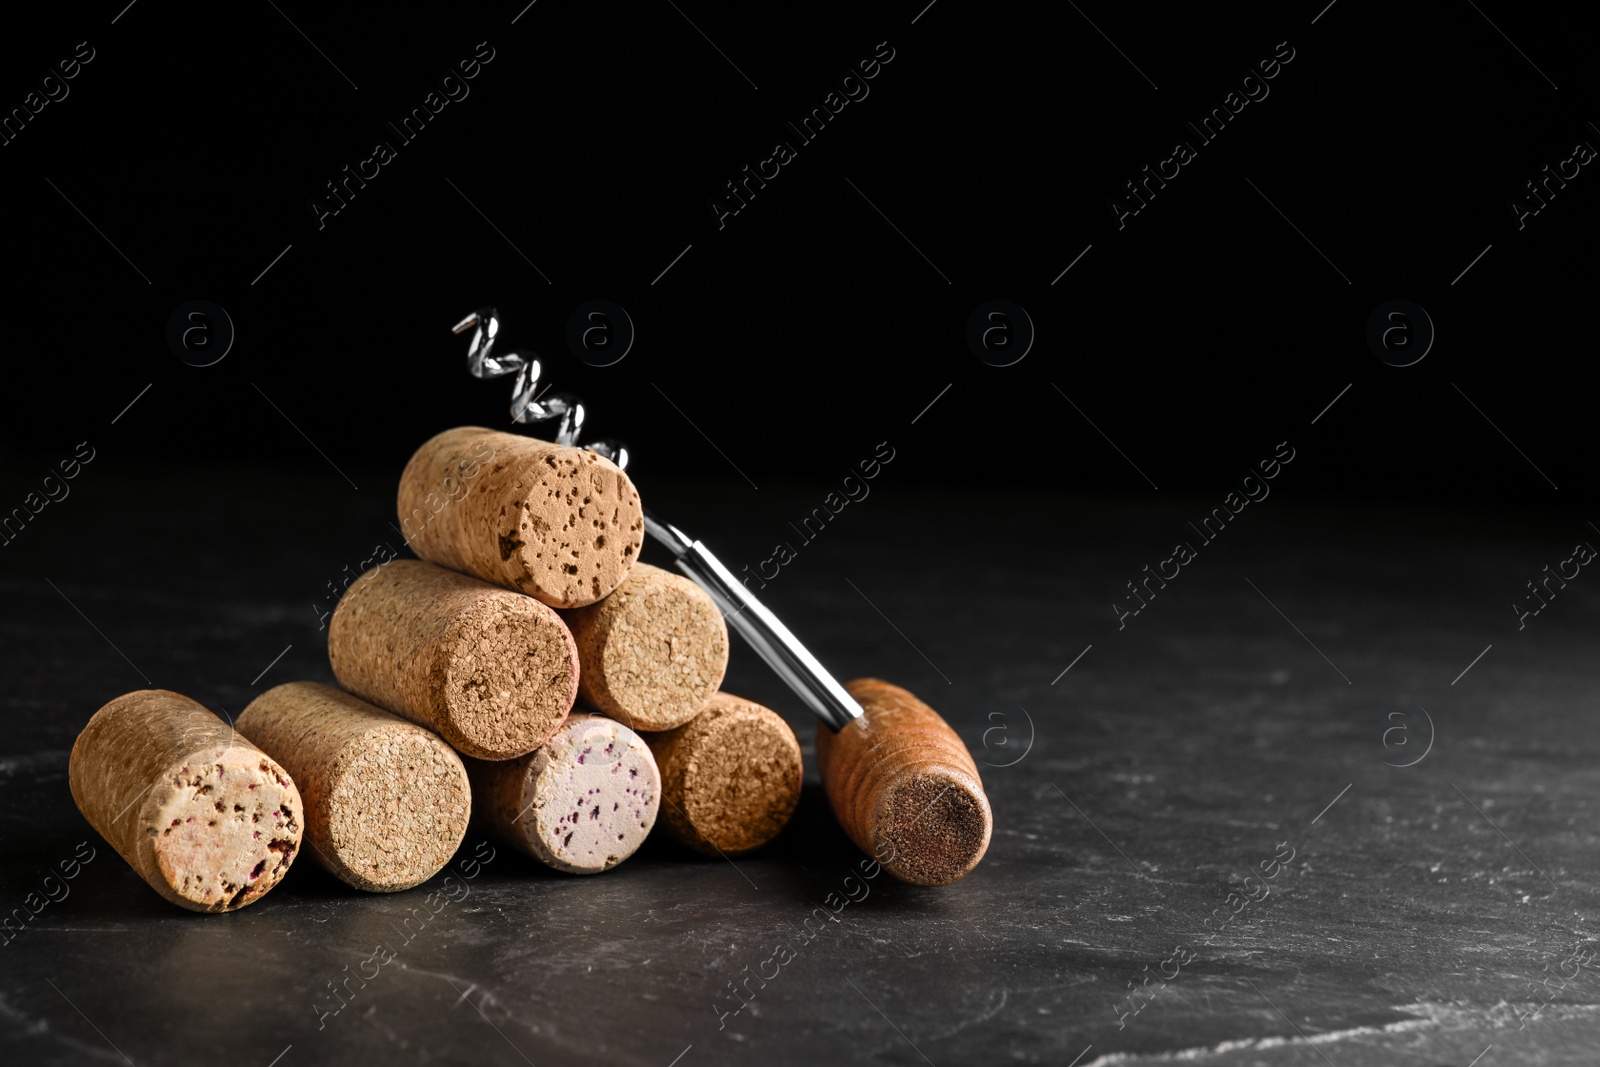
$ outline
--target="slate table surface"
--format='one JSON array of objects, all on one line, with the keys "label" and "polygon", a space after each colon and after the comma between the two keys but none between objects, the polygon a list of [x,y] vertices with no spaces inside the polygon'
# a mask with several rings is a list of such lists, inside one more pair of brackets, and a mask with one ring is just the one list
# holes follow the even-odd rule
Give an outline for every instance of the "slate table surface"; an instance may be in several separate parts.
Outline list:
[{"label": "slate table surface", "polygon": [[[862,858],[837,829],[815,778],[813,724],[737,638],[726,688],[780,709],[804,742],[808,776],[797,817],[764,852],[733,860],[697,858],[656,836],[616,871],[586,879],[555,874],[502,847],[493,853],[470,833],[455,866],[455,898],[434,911],[446,874],[405,895],[360,895],[302,858],[272,894],[236,915],[190,915],[158,899],[83,821],[66,786],[69,746],[92,712],[121,691],[174,688],[229,716],[271,685],[302,678],[332,682],[315,604],[380,542],[401,548],[390,521],[393,479],[354,471],[355,491],[327,471],[94,468],[1,552],[0,904],[19,928],[0,949],[0,1062],[21,1064],[610,1063],[645,1067],[838,1063],[1259,1064],[1593,1064],[1600,1046],[1595,830],[1600,682],[1593,621],[1600,580],[1578,576],[1536,616],[1517,618],[1525,582],[1567,556],[1586,528],[1570,518],[1272,499],[1248,508],[1133,617],[1111,607],[1147,563],[1154,568],[1214,501],[1092,499],[895,487],[892,470],[807,544],[787,524],[821,503],[828,487],[639,482],[651,507],[712,545],[734,569],[758,565],[780,539],[796,550],[762,595],[842,678],[876,674],[910,687],[947,717],[977,757],[996,820],[988,856],[966,880],[938,890],[858,878]],[[92,848],[95,858],[33,915],[60,862]],[[799,930],[817,908],[840,910],[810,941]],[[379,942],[395,949],[386,965],[367,964]]]}]

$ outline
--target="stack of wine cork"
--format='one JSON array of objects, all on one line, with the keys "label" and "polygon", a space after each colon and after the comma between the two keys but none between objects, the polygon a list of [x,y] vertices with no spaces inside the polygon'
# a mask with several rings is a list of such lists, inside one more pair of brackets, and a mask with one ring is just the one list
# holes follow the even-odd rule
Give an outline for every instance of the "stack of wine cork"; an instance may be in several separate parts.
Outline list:
[{"label": "stack of wine cork", "polygon": [[461,781],[470,795],[470,824],[557,870],[580,874],[603,872],[631,856],[655,824],[661,793],[660,773],[646,743],[628,725],[573,711],[580,687],[580,646],[556,609],[578,609],[602,599],[625,580],[637,557],[644,533],[639,497],[625,473],[591,452],[483,429],[463,428],[441,433],[420,447],[400,477],[399,512],[410,546],[421,559],[392,561],[367,572],[346,591],[329,622],[329,660],[340,685],[350,693],[434,733],[458,753]]},{"label": "stack of wine cork", "polygon": [[662,813],[668,834],[701,853],[731,855],[757,849],[783,829],[799,800],[802,754],[792,729],[772,710],[719,691],[730,653],[726,625],[710,598],[687,579],[638,562],[644,523],[638,493],[622,470],[591,452],[475,427],[441,432],[418,449],[401,477],[398,512],[416,559],[381,563],[348,586],[329,623],[327,652],[339,689],[308,681],[279,685],[256,698],[230,727],[192,699],[159,689],[126,694],[97,711],[74,745],[69,779],[80,810],[135,870],[166,899],[198,911],[231,911],[257,900],[282,879],[304,840],[317,863],[352,887],[377,893],[406,890],[429,880],[450,861],[470,824],[559,871],[582,874],[607,871],[637,850]]},{"label": "stack of wine cork", "polygon": [[[400,516],[414,552],[430,563],[518,593],[555,611],[570,633],[578,707],[561,736],[517,758],[462,747],[474,793],[474,818],[485,830],[563,871],[601,869],[625,858],[655,820],[657,803],[670,836],[703,853],[740,854],[765,844],[785,826],[799,799],[802,755],[795,735],[779,714],[719,691],[730,653],[727,627],[712,600],[690,580],[637,561],[643,538],[643,509],[627,475],[593,453],[483,429],[461,428],[439,434],[420,448],[401,477]],[[330,651],[342,685],[389,708],[394,695],[370,689],[355,674],[382,661],[387,649],[351,612],[349,649],[340,631],[341,604],[330,630]],[[404,672],[379,666],[391,679]]]}]

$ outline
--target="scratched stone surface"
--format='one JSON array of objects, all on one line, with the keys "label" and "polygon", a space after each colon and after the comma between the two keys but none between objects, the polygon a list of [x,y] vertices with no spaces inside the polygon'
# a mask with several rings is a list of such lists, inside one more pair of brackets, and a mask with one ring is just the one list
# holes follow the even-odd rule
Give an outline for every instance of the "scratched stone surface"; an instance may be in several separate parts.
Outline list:
[{"label": "scratched stone surface", "polygon": [[[236,915],[190,915],[163,902],[87,827],[67,792],[67,753],[78,728],[109,697],[146,684],[174,688],[231,715],[266,687],[296,678],[332,681],[313,605],[328,582],[387,538],[393,477],[360,473],[358,493],[325,475],[104,466],[92,500],[69,501],[0,557],[3,737],[0,741],[0,902],[19,927],[0,948],[0,1061],[31,1064],[604,1063],[638,1065],[866,1063],[1235,1064],[1581,1064],[1600,1046],[1595,833],[1597,680],[1591,619],[1600,585],[1583,573],[1522,624],[1509,606],[1560,545],[1581,537],[1568,518],[1305,504],[1282,496],[1252,507],[1120,627],[1112,599],[1210,503],[922,492],[882,482],[794,555],[763,595],[842,677],[875,673],[908,686],[945,714],[979,759],[996,818],[989,854],[969,878],[940,890],[864,878],[816,783],[811,728],[799,704],[737,642],[727,688],[777,707],[805,739],[808,779],[797,817],[773,846],[737,862],[695,857],[657,836],[619,869],[588,879],[558,875],[518,856],[469,836],[452,871],[407,894],[360,895],[301,858],[273,894]],[[757,562],[826,485],[714,486],[641,481],[649,504],[738,564]],[[97,852],[38,914],[48,874],[87,842]]]}]

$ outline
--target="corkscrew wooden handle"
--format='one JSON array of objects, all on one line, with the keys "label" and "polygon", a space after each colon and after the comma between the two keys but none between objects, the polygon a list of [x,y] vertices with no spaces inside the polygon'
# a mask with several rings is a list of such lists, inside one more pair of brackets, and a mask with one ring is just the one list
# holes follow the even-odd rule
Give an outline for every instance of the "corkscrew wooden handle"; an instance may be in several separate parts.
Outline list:
[{"label": "corkscrew wooden handle", "polygon": [[905,689],[870,677],[853,681],[845,687],[865,713],[837,732],[819,723],[816,748],[823,783],[834,813],[851,840],[898,879],[916,885],[945,885],[962,878],[982,859],[992,833],[992,814],[976,765],[960,738],[937,713]]}]

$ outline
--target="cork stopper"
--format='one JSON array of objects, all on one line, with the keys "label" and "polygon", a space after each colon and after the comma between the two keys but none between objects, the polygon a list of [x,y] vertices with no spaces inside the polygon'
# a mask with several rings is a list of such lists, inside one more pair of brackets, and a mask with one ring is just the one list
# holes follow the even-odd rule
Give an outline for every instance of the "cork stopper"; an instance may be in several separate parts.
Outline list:
[{"label": "cork stopper", "polygon": [[865,714],[836,734],[820,723],[816,740],[818,764],[831,807],[848,837],[900,880],[919,885],[944,885],[958,880],[976,866],[989,846],[993,816],[975,764],[959,737],[938,714],[906,690],[877,679],[857,679],[845,687],[862,706]]},{"label": "cork stopper", "polygon": [[580,661],[579,694],[584,704],[638,730],[660,731],[674,728],[692,719],[717,690],[725,674],[729,653],[728,630],[719,610],[708,594],[687,578],[638,562],[621,585],[597,604],[561,613],[573,632]]},{"label": "cork stopper", "polygon": [[75,741],[70,758],[69,783],[76,804],[95,830],[164,898],[187,909],[204,912],[231,912],[254,902],[275,886],[287,871],[299,847],[303,823],[301,797],[289,775],[277,763],[194,700],[166,690],[142,690],[116,698],[97,711]]},{"label": "cork stopper", "polygon": [[502,760],[524,755],[546,741],[565,719],[575,700],[578,682],[577,651],[570,633],[555,611],[526,596],[419,561],[395,560],[372,569],[348,587],[329,624],[329,658],[340,686],[363,699],[435,731],[460,752],[483,759]]},{"label": "cork stopper", "polygon": [[661,793],[661,779],[651,752],[638,735],[614,719],[575,712],[543,748],[519,759],[497,762],[465,760],[473,792],[473,823],[483,831],[555,869],[576,874],[601,873],[626,859],[642,844],[655,822]]},{"label": "cork stopper", "polygon": [[646,738],[662,771],[664,823],[673,838],[701,853],[731,855],[753,851],[777,836],[790,819],[799,801],[803,770],[801,748],[786,720],[766,707],[720,691],[711,697],[704,710],[687,724]]},{"label": "cork stopper", "polygon": [[400,524],[411,548],[421,558],[527,594],[555,608],[579,607],[600,600],[624,581],[642,546],[644,531],[640,498],[628,476],[609,461],[583,449],[561,446],[520,435],[463,426],[438,434],[420,447],[402,473],[398,499]]},{"label": "cork stopper", "polygon": [[470,788],[460,757],[436,734],[331,687],[311,682],[283,683],[257,697],[238,718],[236,729],[290,772],[301,792],[305,808],[305,838],[319,863],[344,882],[366,891],[389,892],[411,888],[429,879],[447,864],[464,837],[469,820]]}]

